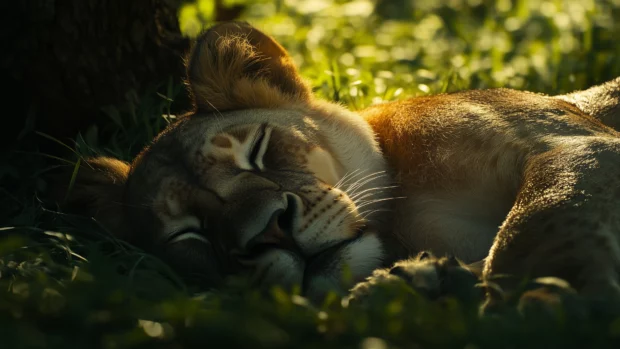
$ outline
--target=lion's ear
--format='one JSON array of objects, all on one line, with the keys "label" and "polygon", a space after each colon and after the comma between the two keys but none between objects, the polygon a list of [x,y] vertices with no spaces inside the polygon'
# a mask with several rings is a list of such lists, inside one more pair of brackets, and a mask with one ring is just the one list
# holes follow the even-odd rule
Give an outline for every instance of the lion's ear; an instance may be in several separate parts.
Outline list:
[{"label": "lion's ear", "polygon": [[213,27],[199,36],[187,60],[188,83],[198,109],[204,111],[218,111],[253,108],[268,108],[310,99],[310,89],[298,73],[291,58],[283,47],[270,37],[248,24],[241,22],[226,22]]},{"label": "lion's ear", "polygon": [[69,185],[71,176],[65,174],[62,179],[57,179],[54,194],[56,200],[66,212],[93,217],[114,235],[121,238],[127,238],[126,234],[127,228],[124,218],[124,211],[122,202],[130,167],[128,163],[108,157],[97,157],[87,159],[80,165],[74,183],[70,189]]}]

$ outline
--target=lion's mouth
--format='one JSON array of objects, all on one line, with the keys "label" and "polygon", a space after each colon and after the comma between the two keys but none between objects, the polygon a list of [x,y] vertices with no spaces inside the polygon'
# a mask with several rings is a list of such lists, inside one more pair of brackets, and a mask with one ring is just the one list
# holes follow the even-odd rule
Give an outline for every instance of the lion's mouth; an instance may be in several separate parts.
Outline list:
[{"label": "lion's mouth", "polygon": [[[303,279],[302,290],[306,291],[310,280],[320,274],[325,274],[325,273],[333,270],[333,273],[341,272],[338,267],[342,264],[347,264],[346,257],[343,252],[348,246],[355,243],[363,237],[366,232],[366,227],[360,227],[353,238],[347,239],[334,244],[309,257],[305,261],[305,267],[303,273]],[[333,275],[340,279],[342,275]]]},{"label": "lion's mouth", "polygon": [[305,274],[311,273],[313,269],[325,267],[329,265],[336,257],[339,251],[341,251],[345,246],[349,244],[357,238],[345,240],[338,243],[328,248],[324,249],[312,256],[306,259],[306,265],[304,273]]},{"label": "lion's mouth", "polygon": [[356,230],[354,237],[347,239],[334,243],[330,246],[321,250],[313,255],[308,257],[306,260],[307,267],[314,264],[321,263],[326,259],[333,258],[342,248],[351,243],[357,240],[365,234],[366,228],[364,225]]},{"label": "lion's mouth", "polygon": [[285,287],[297,284],[301,286],[302,294],[316,293],[317,282],[322,284],[321,289],[326,290],[342,291],[349,287],[348,283],[360,281],[367,276],[365,272],[360,273],[359,266],[359,258],[366,258],[358,253],[353,253],[359,257],[353,265],[349,265],[353,252],[358,245],[363,245],[362,241],[369,236],[374,235],[365,226],[358,228],[353,236],[348,239],[333,241],[315,253],[309,256],[303,253],[300,248],[292,249],[276,245],[263,245],[259,249],[253,250],[251,255],[236,255],[240,263],[251,270],[251,278],[258,287],[268,287],[278,284]]},{"label": "lion's mouth", "polygon": [[359,239],[365,234],[367,228],[365,225],[357,228],[353,237],[348,239],[337,241],[322,249],[318,252],[306,258],[306,274],[309,268],[318,265],[325,266],[325,263],[329,264],[329,261],[334,259],[337,254],[341,250],[346,246],[354,242]]}]

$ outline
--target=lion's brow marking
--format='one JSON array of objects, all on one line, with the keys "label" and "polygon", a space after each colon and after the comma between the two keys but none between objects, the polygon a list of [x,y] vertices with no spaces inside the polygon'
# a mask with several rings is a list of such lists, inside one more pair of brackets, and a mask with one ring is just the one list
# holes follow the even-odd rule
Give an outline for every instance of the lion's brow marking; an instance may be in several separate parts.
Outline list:
[{"label": "lion's brow marking", "polygon": [[[210,145],[215,146],[203,149],[203,152],[217,157],[231,157],[239,168],[245,170],[252,170],[253,168],[249,158],[256,136],[261,130],[261,126],[259,125],[250,129],[244,128],[242,129],[232,130],[226,133],[215,135],[210,141]],[[261,152],[263,155],[265,151],[265,147],[261,145]]]},{"label": "lion's brow marking", "polygon": [[231,140],[227,137],[223,135],[216,135],[211,139],[211,143],[216,146],[220,148],[232,148],[232,144]]}]

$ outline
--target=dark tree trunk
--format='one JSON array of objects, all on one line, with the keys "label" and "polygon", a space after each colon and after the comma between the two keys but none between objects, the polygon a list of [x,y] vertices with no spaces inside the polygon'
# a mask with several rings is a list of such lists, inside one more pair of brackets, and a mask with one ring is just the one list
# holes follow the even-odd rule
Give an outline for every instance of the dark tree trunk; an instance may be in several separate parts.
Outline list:
[{"label": "dark tree trunk", "polygon": [[[189,46],[189,40],[181,36],[177,19],[177,10],[182,0],[13,0],[0,3],[0,12],[5,17],[0,34],[5,52],[0,60],[1,79],[11,91],[4,95],[3,112],[5,121],[0,127],[4,132],[3,143],[12,142],[23,127],[29,114],[35,116],[35,128],[59,138],[73,137],[78,130],[90,124],[100,116],[102,107],[110,105],[124,105],[133,91],[138,95],[146,89],[169,80],[180,83],[184,73],[182,58]],[[190,107],[181,102],[179,108]]]}]

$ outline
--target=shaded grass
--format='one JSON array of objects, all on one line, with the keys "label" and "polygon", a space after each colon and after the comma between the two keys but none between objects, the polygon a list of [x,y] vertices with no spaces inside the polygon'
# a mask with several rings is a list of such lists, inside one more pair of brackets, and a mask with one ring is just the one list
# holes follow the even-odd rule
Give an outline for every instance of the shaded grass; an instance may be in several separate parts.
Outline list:
[{"label": "shaded grass", "polygon": [[[458,301],[452,297],[432,303],[401,284],[379,290],[365,305],[344,307],[334,294],[322,304],[312,306],[295,291],[275,288],[265,295],[245,288],[243,280],[232,280],[225,290],[203,294],[184,282],[160,260],[117,239],[92,219],[58,213],[53,206],[40,200],[49,190],[45,175],[62,166],[72,168],[81,157],[102,154],[129,160],[171,121],[170,105],[183,89],[165,82],[135,97],[133,104],[105,108],[110,123],[91,127],[73,141],[45,139],[29,127],[23,131],[14,151],[0,153],[0,209],[0,299],[0,343],[6,348],[81,347],[123,348],[128,347],[320,347],[507,347],[620,347],[620,313],[612,304],[584,304],[577,299],[551,313],[536,310],[520,311],[514,306],[498,317],[478,317],[478,301]],[[583,88],[620,75],[620,3],[616,1],[473,1],[465,2],[361,1],[289,1],[249,1],[244,17],[281,41],[291,52],[318,96],[342,103],[355,110],[371,104],[413,96],[476,88],[503,86],[555,94]],[[212,15],[205,0],[197,6],[189,5],[179,14],[188,34]],[[52,158],[46,148],[57,141],[67,144],[70,150],[64,158]]]}]

